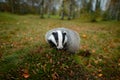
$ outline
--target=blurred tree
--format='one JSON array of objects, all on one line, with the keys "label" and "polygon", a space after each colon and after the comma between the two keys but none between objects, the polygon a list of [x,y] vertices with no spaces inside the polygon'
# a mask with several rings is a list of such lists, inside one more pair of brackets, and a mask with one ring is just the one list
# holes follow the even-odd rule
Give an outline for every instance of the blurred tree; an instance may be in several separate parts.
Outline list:
[{"label": "blurred tree", "polygon": [[75,18],[75,13],[76,1],[74,0],[70,0],[69,5],[68,16],[68,20],[70,20],[74,18]]},{"label": "blurred tree", "polygon": [[13,13],[15,13],[15,0],[8,0],[9,8],[10,6],[10,11]]},{"label": "blurred tree", "polygon": [[61,9],[61,10],[60,14],[61,12],[60,16],[61,14],[61,18],[63,21],[65,14],[65,0],[63,0],[62,2]]},{"label": "blurred tree", "polygon": [[108,15],[107,18],[111,20],[118,20],[119,22],[120,18],[120,0],[111,0],[108,11]]},{"label": "blurred tree", "polygon": [[[74,18],[75,18],[75,16],[82,14],[86,15],[90,15],[90,17],[92,22],[95,22],[97,18],[97,16],[101,16],[101,13],[102,15],[104,11],[103,19],[106,20],[120,20],[120,0],[105,0],[107,1],[101,0],[0,0],[0,11],[7,11],[13,13],[25,14],[29,13],[36,14],[40,14],[40,17],[43,18],[44,18],[44,14],[47,14],[49,18],[50,16],[51,15],[60,14],[61,19],[64,19],[66,16],[68,20],[70,20]],[[105,7],[104,1],[105,2],[107,3],[106,5],[108,6],[108,4],[109,4],[109,8],[105,11],[99,10],[101,9],[102,6],[102,9]],[[103,8],[102,5],[101,5],[102,3],[104,7]],[[110,5],[109,3],[109,2],[110,2]]]},{"label": "blurred tree", "polygon": [[0,11],[3,12],[12,12],[10,11],[10,7],[8,3],[9,2],[2,2],[1,0],[0,5]]},{"label": "blurred tree", "polygon": [[76,6],[76,0],[64,0],[62,1],[61,10],[61,19],[63,20],[66,15],[67,17],[67,19],[70,20],[74,18],[75,18],[75,9],[78,9],[76,8],[77,4]]},{"label": "blurred tree", "polygon": [[40,8],[40,18],[44,18],[44,0],[40,0],[40,6],[39,4]]},{"label": "blurred tree", "polygon": [[45,6],[46,4],[46,8],[45,12],[47,13],[49,19],[50,17],[51,12],[52,0],[46,0]]},{"label": "blurred tree", "polygon": [[20,2],[22,0],[6,0],[6,2],[9,6],[10,10],[10,12],[15,13],[20,13],[20,5],[21,7]]},{"label": "blurred tree", "polygon": [[100,2],[101,1],[97,0],[96,1],[94,4],[93,6],[93,4],[94,0],[91,0],[90,3],[92,7],[90,9],[91,18],[91,22],[96,22],[97,20],[96,21],[98,14],[99,16],[101,12],[100,11]]},{"label": "blurred tree", "polygon": [[24,1],[19,2],[21,3],[20,6],[20,14],[25,14],[29,13],[29,9],[28,4]]}]

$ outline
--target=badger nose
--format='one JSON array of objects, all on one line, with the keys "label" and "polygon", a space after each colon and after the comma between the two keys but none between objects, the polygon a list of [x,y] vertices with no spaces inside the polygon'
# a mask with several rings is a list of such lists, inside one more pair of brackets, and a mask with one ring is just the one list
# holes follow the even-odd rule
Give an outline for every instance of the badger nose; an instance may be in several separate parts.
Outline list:
[{"label": "badger nose", "polygon": [[57,47],[58,51],[59,50],[63,49],[63,47]]}]

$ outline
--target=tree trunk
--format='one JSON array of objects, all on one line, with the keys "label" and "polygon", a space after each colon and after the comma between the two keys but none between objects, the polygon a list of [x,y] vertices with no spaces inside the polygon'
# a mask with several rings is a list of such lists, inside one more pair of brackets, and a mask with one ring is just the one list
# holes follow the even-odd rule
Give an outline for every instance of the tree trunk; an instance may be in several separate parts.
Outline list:
[{"label": "tree trunk", "polygon": [[40,18],[44,18],[44,0],[41,0],[40,5]]},{"label": "tree trunk", "polygon": [[61,16],[61,20],[64,20],[65,11],[64,4],[64,0],[62,1],[62,5]]},{"label": "tree trunk", "polygon": [[50,18],[51,9],[52,3],[51,5],[52,1],[53,0],[48,0],[47,5],[47,10],[48,18]]},{"label": "tree trunk", "polygon": [[72,10],[73,12],[72,8],[73,6],[71,1],[69,7],[68,19],[69,20],[73,19],[72,18]]},{"label": "tree trunk", "polygon": [[118,20],[119,22],[120,18],[120,0],[111,0],[111,2],[109,6],[108,13],[108,19],[113,20]]},{"label": "tree trunk", "polygon": [[11,12],[14,13],[15,13],[15,7],[14,0],[8,0],[10,8],[11,8]]}]

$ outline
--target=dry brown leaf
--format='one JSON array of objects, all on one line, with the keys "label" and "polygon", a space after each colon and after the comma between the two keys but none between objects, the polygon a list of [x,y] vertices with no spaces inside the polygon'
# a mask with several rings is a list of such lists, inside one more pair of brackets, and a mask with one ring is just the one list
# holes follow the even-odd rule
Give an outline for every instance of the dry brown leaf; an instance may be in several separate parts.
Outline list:
[{"label": "dry brown leaf", "polygon": [[93,67],[92,66],[90,63],[86,66],[89,68]]},{"label": "dry brown leaf", "polygon": [[59,74],[58,76],[57,72],[54,72],[52,75],[52,79],[54,80],[59,79]]},{"label": "dry brown leaf", "polygon": [[99,61],[98,60],[94,60],[94,61],[97,65]]},{"label": "dry brown leaf", "polygon": [[52,57],[50,60],[51,65],[53,62]]},{"label": "dry brown leaf", "polygon": [[93,53],[95,53],[97,51],[93,49],[92,52]]},{"label": "dry brown leaf", "polygon": [[74,76],[74,72],[71,70],[69,74],[72,78]]},{"label": "dry brown leaf", "polygon": [[87,35],[85,34],[82,35],[83,38],[87,38]]},{"label": "dry brown leaf", "polygon": [[84,45],[80,48],[85,49],[89,48],[88,47],[87,45]]},{"label": "dry brown leaf", "polygon": [[99,75],[98,73],[98,77],[102,77],[104,75],[100,73]]},{"label": "dry brown leaf", "polygon": [[104,51],[107,52],[108,52],[108,49],[107,48],[103,48]]},{"label": "dry brown leaf", "polygon": [[45,73],[46,70],[46,64],[45,64],[41,66],[43,69]]},{"label": "dry brown leaf", "polygon": [[98,72],[102,72],[101,68],[100,70],[99,68]]},{"label": "dry brown leaf", "polygon": [[23,73],[23,76],[24,78],[28,78],[30,75],[26,73]]},{"label": "dry brown leaf", "polygon": [[118,63],[118,66],[120,66],[120,63]]},{"label": "dry brown leaf", "polygon": [[58,60],[57,64],[59,65],[60,63]]},{"label": "dry brown leaf", "polygon": [[30,76],[28,70],[29,69],[24,69],[23,72],[23,76],[24,78],[28,78]]}]

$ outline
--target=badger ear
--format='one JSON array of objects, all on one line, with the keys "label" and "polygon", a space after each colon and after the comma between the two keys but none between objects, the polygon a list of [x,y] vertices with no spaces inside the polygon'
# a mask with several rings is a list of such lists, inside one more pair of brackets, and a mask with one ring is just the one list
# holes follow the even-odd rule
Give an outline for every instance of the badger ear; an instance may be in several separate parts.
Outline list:
[{"label": "badger ear", "polygon": [[52,33],[53,35],[57,33],[58,32],[54,31]]},{"label": "badger ear", "polygon": [[68,33],[65,31],[64,30],[63,35],[66,35]]}]

